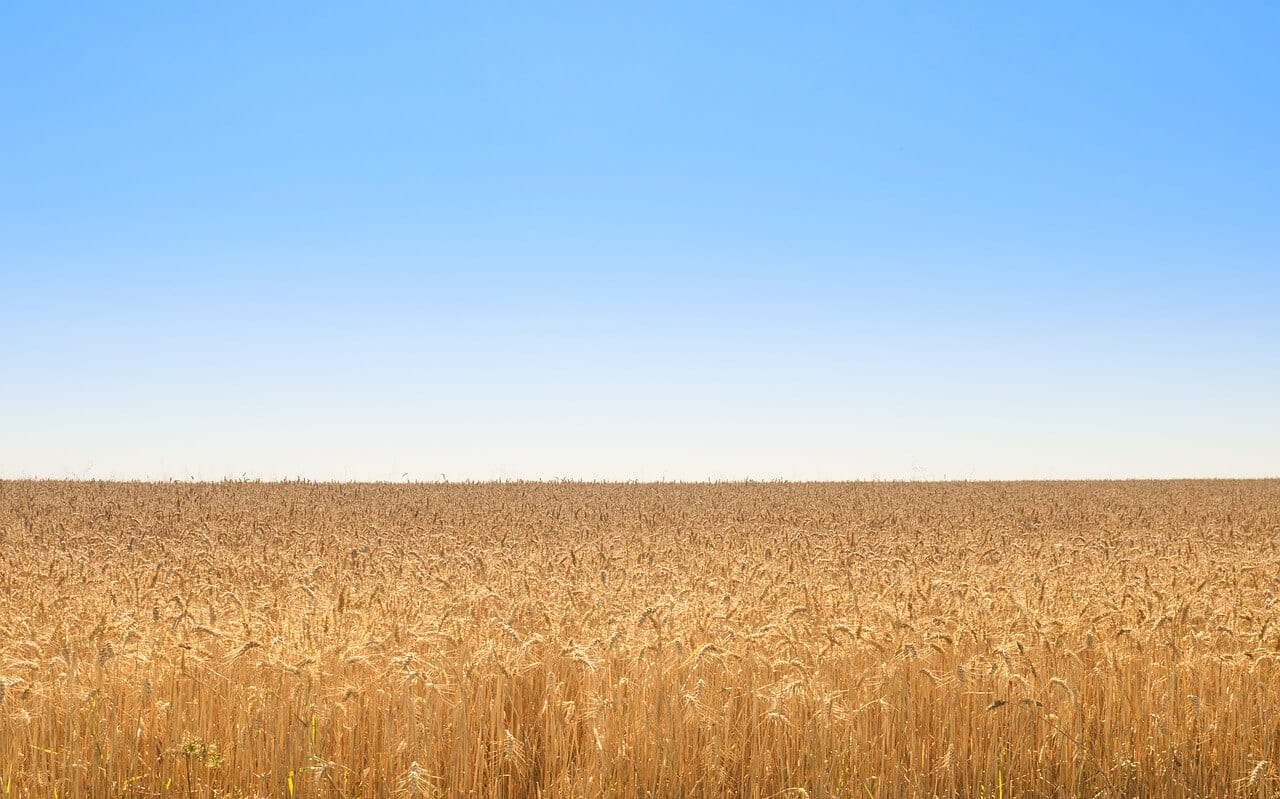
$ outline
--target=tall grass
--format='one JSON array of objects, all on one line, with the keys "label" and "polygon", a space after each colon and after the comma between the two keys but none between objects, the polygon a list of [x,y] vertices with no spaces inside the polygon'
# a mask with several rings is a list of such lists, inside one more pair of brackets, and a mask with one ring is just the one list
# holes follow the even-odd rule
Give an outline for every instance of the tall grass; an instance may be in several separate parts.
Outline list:
[{"label": "tall grass", "polygon": [[1280,481],[964,484],[445,485],[0,483],[0,797],[785,797],[1275,796],[1280,780]]}]

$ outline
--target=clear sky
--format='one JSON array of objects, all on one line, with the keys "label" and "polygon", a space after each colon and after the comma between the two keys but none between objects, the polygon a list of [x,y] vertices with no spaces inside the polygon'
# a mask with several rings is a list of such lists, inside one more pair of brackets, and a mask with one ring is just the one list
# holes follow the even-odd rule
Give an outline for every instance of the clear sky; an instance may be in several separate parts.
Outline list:
[{"label": "clear sky", "polygon": [[0,476],[415,478],[975,478],[1280,475],[1280,3],[655,3],[511,4],[128,3],[88,5],[28,2],[0,7]]}]

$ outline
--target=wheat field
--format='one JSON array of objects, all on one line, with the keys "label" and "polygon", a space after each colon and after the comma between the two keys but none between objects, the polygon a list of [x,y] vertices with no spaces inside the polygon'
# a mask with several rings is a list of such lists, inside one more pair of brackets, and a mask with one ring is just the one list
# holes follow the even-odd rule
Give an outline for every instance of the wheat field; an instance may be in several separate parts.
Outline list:
[{"label": "wheat field", "polygon": [[483,484],[145,483],[0,481],[0,796],[5,797],[1031,797],[1274,797],[1280,786],[1280,481],[964,483]]}]

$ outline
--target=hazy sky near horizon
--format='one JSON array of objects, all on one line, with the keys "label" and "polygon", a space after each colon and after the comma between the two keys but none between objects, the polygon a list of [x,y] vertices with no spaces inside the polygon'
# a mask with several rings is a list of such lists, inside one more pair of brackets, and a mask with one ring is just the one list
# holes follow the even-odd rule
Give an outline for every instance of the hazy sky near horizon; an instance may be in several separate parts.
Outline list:
[{"label": "hazy sky near horizon", "polygon": [[1280,475],[1280,3],[1210,4],[435,4],[137,3],[91,8],[12,2],[0,13],[0,476],[415,478],[990,478]]}]

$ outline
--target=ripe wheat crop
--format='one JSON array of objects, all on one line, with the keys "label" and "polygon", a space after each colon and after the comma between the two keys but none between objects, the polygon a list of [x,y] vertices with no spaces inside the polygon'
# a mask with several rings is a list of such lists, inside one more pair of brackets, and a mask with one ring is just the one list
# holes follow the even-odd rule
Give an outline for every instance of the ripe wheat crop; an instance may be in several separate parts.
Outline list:
[{"label": "ripe wheat crop", "polygon": [[151,484],[0,481],[0,798],[21,797],[835,797],[1274,797],[1280,789],[1280,481],[930,484]]}]

